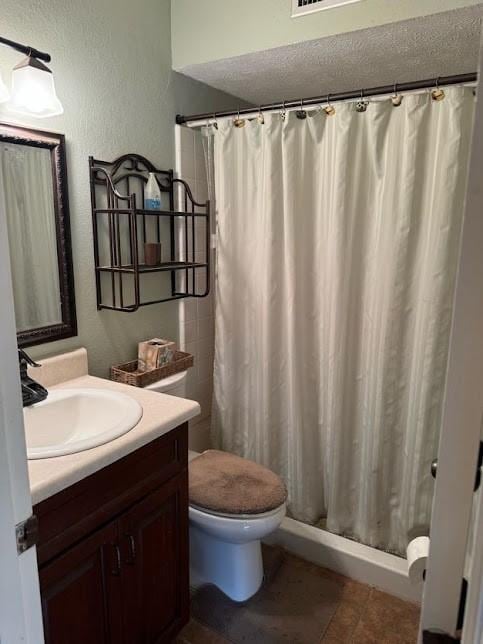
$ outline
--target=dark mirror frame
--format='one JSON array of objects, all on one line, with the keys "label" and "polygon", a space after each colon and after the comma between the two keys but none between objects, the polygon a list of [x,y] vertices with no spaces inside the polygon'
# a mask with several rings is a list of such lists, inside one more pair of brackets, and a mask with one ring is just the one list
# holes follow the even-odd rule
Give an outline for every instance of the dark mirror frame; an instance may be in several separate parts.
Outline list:
[{"label": "dark mirror frame", "polygon": [[66,157],[65,150],[65,138],[63,134],[54,133],[7,124],[0,123],[0,141],[28,146],[45,148],[50,151],[51,160],[57,247],[62,323],[17,332],[18,347],[25,347],[63,339],[77,335],[77,329],[74,281],[68,193]]}]

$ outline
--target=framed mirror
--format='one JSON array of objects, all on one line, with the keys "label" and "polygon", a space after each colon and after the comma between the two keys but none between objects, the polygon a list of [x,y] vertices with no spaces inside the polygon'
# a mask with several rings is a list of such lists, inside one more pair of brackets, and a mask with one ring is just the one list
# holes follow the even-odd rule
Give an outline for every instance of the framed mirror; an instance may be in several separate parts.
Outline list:
[{"label": "framed mirror", "polygon": [[10,253],[18,345],[24,347],[69,337],[77,334],[74,286],[64,135],[35,130],[12,125],[0,124],[0,201],[0,211],[6,214]]}]

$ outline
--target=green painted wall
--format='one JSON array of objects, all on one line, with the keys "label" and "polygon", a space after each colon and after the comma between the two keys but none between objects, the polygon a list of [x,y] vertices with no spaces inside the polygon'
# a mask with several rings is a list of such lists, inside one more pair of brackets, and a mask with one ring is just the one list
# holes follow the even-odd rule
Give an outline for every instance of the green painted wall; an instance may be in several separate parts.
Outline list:
[{"label": "green painted wall", "polygon": [[[0,120],[64,133],[66,137],[71,221],[79,335],[74,338],[33,348],[30,353],[36,358],[82,346],[87,346],[92,374],[107,376],[110,365],[134,357],[138,340],[158,335],[176,338],[178,334],[178,307],[176,303],[154,305],[130,314],[96,310],[88,167],[88,155],[103,159],[112,159],[125,152],[137,152],[149,158],[160,167],[171,168],[174,164],[174,120],[176,112],[196,112],[227,108],[234,104],[232,98],[171,71],[170,0],[143,0],[140,4],[127,0],[101,0],[82,2],[74,0],[1,0],[1,35],[51,53],[57,91],[65,109],[63,116],[42,120],[16,118],[4,111],[0,113]],[[0,71],[9,85],[11,69],[23,56],[4,47],[0,47]]]},{"label": "green painted wall", "polygon": [[291,0],[172,0],[173,68],[179,70],[187,66],[282,46],[394,22],[473,5],[481,4],[481,0],[367,0],[297,18],[291,18]]}]

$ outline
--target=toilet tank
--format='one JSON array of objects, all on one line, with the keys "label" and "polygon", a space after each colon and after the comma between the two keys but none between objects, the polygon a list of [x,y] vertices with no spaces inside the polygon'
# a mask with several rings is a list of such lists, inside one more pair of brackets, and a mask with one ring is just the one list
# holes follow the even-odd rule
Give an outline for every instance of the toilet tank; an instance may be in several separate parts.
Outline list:
[{"label": "toilet tank", "polygon": [[[189,457],[190,460],[206,449],[209,449],[211,445],[209,424],[205,426],[196,419],[190,423],[188,439]],[[146,386],[145,389],[178,397],[186,397],[186,388],[187,370]]]},{"label": "toilet tank", "polygon": [[186,381],[187,371],[183,371],[153,383],[145,387],[145,389],[179,397],[185,397],[186,393]]}]

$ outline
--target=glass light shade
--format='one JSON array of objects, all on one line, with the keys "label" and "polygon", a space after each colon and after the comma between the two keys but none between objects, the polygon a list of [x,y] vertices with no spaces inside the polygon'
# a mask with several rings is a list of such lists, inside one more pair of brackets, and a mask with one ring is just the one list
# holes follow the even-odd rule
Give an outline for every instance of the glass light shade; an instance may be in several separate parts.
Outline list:
[{"label": "glass light shade", "polygon": [[3,103],[7,101],[10,97],[10,93],[7,87],[3,81],[0,73],[0,103]]},{"label": "glass light shade", "polygon": [[40,118],[55,116],[63,113],[63,107],[56,94],[53,76],[51,72],[43,63],[29,56],[14,68],[12,74],[12,93],[9,107],[12,111]]}]

